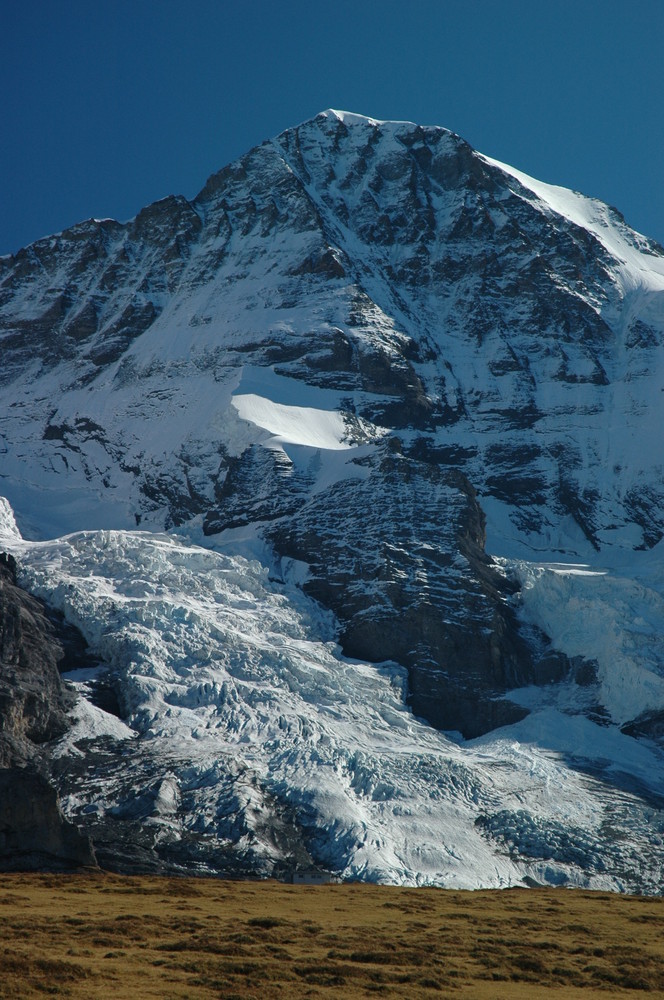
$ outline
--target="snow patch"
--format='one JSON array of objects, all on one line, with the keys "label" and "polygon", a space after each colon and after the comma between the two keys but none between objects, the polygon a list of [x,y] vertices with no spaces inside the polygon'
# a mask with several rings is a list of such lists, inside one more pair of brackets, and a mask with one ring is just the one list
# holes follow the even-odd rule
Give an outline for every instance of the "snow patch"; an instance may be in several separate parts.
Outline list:
[{"label": "snow patch", "polygon": [[[664,571],[654,575],[650,569],[648,579],[638,579],[638,554],[633,554],[631,576],[622,571],[585,565],[501,560],[517,576],[521,585],[521,608],[524,619],[545,631],[554,646],[569,656],[596,660],[598,665],[599,700],[616,724],[622,725],[645,713],[664,709]],[[656,564],[646,561],[646,569]]]},{"label": "snow patch", "polygon": [[16,522],[13,510],[8,500],[4,497],[0,497],[0,543],[13,540],[21,540],[21,535]]},{"label": "snow patch", "polygon": [[346,439],[347,429],[342,415],[336,412],[315,409],[308,407],[279,404],[255,394],[233,395],[232,404],[242,419],[266,430],[280,442],[327,450],[341,450],[350,448],[351,444]]}]

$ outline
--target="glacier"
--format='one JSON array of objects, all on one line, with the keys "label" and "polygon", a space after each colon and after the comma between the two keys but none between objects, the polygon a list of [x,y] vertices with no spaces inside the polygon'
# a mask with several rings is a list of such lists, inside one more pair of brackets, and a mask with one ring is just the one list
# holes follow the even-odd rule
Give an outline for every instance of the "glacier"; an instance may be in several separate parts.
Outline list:
[{"label": "glacier", "polygon": [[[260,872],[279,871],[280,845],[274,842],[272,801],[285,800],[296,811],[317,864],[339,876],[400,884],[471,888],[536,883],[577,885],[599,889],[657,892],[661,884],[664,811],[642,794],[645,787],[656,802],[664,795],[662,751],[582,716],[576,694],[527,689],[531,714],[523,722],[472,741],[436,731],[404,705],[405,671],[396,663],[372,664],[346,659],[337,646],[334,619],[292,583],[271,576],[264,562],[207,548],[175,533],[86,531],[43,542],[21,540],[6,500],[2,505],[0,543],[20,560],[22,585],[62,611],[79,628],[102,663],[98,670],[118,674],[123,697],[122,720],[89,701],[90,673],[68,675],[80,694],[73,727],[54,750],[58,758],[89,757],[93,745],[102,742],[106,759],[80,776],[62,802],[69,818],[87,823],[134,810],[163,846],[193,831],[204,846],[193,870],[224,873],[224,814],[230,781],[235,789],[233,850],[244,848]],[[130,786],[108,773],[108,754],[121,756],[124,743],[137,744],[150,763],[148,788],[130,776]],[[539,597],[529,606],[529,614],[559,614],[559,629],[569,618],[566,603]],[[613,623],[617,630],[648,603],[638,594]],[[610,600],[587,594],[587,608],[605,616]],[[520,565],[535,589],[541,574],[561,572]],[[147,815],[136,801],[151,792]],[[613,828],[609,848],[603,830]],[[615,778],[630,776],[625,788]]]}]

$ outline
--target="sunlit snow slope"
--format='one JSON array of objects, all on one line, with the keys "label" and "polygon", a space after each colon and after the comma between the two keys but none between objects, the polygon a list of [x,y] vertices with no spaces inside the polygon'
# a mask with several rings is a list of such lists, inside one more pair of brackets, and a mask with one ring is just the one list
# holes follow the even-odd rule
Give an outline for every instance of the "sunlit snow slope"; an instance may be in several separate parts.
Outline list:
[{"label": "sunlit snow slope", "polygon": [[101,857],[117,867],[264,873],[317,865],[347,877],[471,886],[537,881],[659,892],[664,857],[661,766],[664,731],[664,466],[664,252],[599,201],[542,183],[478,153],[448,130],[386,121],[330,110],[266,143],[211,177],[197,199],[164,198],[125,224],[91,220],[0,260],[0,440],[1,546],[18,557],[20,581],[77,623],[101,664],[96,672],[71,678],[80,694],[73,730],[53,751],[54,776],[68,814],[92,832]]}]

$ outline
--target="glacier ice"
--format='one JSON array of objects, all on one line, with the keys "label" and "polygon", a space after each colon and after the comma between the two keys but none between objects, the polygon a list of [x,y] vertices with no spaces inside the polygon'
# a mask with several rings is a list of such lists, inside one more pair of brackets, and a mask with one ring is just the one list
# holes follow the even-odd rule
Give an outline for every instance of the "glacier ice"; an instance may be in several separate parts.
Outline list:
[{"label": "glacier ice", "polygon": [[[88,678],[69,677],[80,692],[75,724],[56,750],[61,759],[85,753],[105,739],[119,748],[126,743],[142,762],[145,786],[131,789],[92,768],[63,802],[71,817],[139,815],[162,839],[196,835],[223,841],[223,815],[229,772],[250,774],[234,807],[243,817],[244,831],[269,872],[280,856],[264,832],[273,802],[286,802],[303,831],[312,858],[339,876],[403,884],[433,884],[458,887],[505,886],[530,878],[609,889],[638,888],[654,891],[661,877],[661,854],[644,840],[642,798],[626,789],[620,791],[580,764],[586,751],[617,768],[625,766],[627,746],[632,772],[644,780],[661,770],[661,753],[610,728],[564,714],[564,707],[540,704],[523,723],[470,742],[439,732],[412,715],[404,702],[405,671],[394,663],[372,664],[345,659],[337,646],[334,619],[292,584],[275,580],[260,561],[203,547],[182,536],[134,531],[85,531],[42,542],[22,541],[4,504],[2,544],[18,558],[21,583],[62,611],[84,634],[92,650],[115,675],[122,702],[122,721],[92,705],[85,697]],[[626,838],[607,851],[601,830],[609,820]],[[664,816],[652,808],[649,827],[651,838],[664,831]],[[663,792],[658,779],[651,781],[653,794]],[[552,845],[553,830],[567,831]],[[527,809],[527,822],[515,821]]]}]

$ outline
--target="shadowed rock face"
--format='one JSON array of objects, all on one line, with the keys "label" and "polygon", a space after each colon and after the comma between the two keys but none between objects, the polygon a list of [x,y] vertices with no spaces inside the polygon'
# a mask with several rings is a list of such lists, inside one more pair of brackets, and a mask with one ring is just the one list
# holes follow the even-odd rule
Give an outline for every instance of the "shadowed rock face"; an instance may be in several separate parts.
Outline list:
[{"label": "shadowed rock face", "polygon": [[67,712],[75,699],[60,680],[59,668],[69,669],[86,662],[84,640],[71,626],[67,626],[41,603],[16,585],[14,558],[0,553],[0,869],[54,868],[96,864],[91,842],[63,817],[54,788],[50,785],[45,772],[47,744],[63,734],[69,726]]},{"label": "shadowed rock face", "polygon": [[13,767],[0,770],[0,870],[7,871],[33,870],[58,870],[97,865],[90,838],[79,832],[78,828],[65,819],[59,804],[56,792],[43,774],[29,767]]},{"label": "shadowed rock face", "polygon": [[[44,605],[17,586],[13,557],[2,554],[0,558],[0,732],[5,751],[10,742],[42,744],[61,736],[68,727],[66,713],[73,703],[73,697],[62,684],[58,668],[67,657],[66,644],[71,657],[75,631],[70,627],[57,629],[54,616],[48,612]],[[84,648],[84,641],[79,635],[80,656]]]}]

